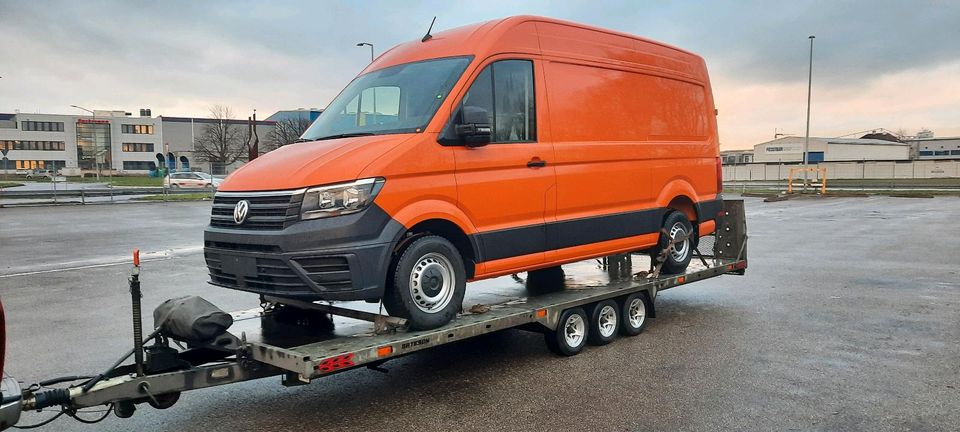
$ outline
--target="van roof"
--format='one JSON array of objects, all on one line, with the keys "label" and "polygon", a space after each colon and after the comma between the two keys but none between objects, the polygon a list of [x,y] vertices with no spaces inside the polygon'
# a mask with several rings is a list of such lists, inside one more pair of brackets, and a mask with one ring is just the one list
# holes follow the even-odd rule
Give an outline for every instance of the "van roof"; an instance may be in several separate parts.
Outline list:
[{"label": "van roof", "polygon": [[[706,81],[702,59],[695,54],[670,45],[621,32],[545,17],[524,15],[504,18],[460,27],[435,33],[432,38],[424,42],[419,39],[398,45],[383,53],[360,74],[404,63],[437,58],[471,55],[481,58],[500,53],[511,53],[566,57],[578,57],[587,60],[645,66],[669,71]],[[596,54],[602,52],[602,57]]]}]

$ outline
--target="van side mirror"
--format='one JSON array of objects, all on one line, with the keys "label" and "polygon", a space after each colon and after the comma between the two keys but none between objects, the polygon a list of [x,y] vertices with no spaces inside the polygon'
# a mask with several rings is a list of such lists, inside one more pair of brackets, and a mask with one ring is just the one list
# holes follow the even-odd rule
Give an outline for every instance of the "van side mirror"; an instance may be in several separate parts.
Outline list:
[{"label": "van side mirror", "polygon": [[492,130],[488,113],[484,108],[473,106],[463,106],[462,111],[462,119],[463,123],[455,125],[455,131],[457,135],[467,147],[481,147],[491,142]]}]

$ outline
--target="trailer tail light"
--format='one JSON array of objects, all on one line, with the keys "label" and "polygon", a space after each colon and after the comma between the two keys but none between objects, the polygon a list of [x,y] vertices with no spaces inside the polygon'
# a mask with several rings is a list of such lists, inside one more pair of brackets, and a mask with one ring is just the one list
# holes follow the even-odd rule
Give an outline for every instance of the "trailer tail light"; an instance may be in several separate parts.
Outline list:
[{"label": "trailer tail light", "polygon": [[349,353],[325,359],[315,366],[315,369],[322,373],[329,373],[337,370],[355,366],[353,359],[354,353]]},{"label": "trailer tail light", "polygon": [[393,347],[391,346],[384,346],[377,348],[377,357],[385,357],[391,355],[393,352]]},{"label": "trailer tail light", "polygon": [[727,265],[727,270],[729,271],[746,269],[747,265],[747,261],[739,261],[735,263]]},{"label": "trailer tail light", "polygon": [[723,180],[722,163],[722,159],[718,156],[716,159],[716,164],[717,192],[719,195],[723,190]]}]

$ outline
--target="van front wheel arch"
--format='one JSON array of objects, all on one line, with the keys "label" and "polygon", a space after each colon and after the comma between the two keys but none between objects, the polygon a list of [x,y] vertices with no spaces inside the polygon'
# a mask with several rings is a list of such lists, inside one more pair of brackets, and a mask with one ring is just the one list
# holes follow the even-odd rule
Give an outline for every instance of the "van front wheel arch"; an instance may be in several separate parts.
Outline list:
[{"label": "van front wheel arch", "polygon": [[453,243],[442,237],[434,235],[424,235],[411,240],[395,257],[383,300],[384,307],[390,315],[408,319],[410,330],[424,330],[440,327],[452,320],[461,309],[466,287],[466,273],[462,256]]}]

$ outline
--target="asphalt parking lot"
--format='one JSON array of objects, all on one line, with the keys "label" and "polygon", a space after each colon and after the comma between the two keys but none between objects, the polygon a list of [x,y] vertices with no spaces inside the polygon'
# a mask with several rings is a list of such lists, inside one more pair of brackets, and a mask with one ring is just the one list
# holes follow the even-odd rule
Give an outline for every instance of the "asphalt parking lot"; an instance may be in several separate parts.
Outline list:
[{"label": "asphalt parking lot", "polygon": [[[388,374],[362,369],[328,377],[308,386],[285,388],[275,378],[186,393],[177,405],[163,412],[144,406],[130,420],[113,417],[92,427],[63,417],[46,430],[351,430],[956,430],[960,424],[960,232],[960,197],[921,199],[874,197],[794,200],[772,203],[747,199],[750,267],[745,277],[725,276],[663,292],[658,299],[658,316],[641,336],[587,349],[577,357],[558,358],[546,350],[541,335],[511,330],[444,346],[387,363]],[[0,292],[8,317],[7,371],[28,383],[59,375],[97,373],[130,347],[129,296],[126,285],[127,255],[135,246],[146,252],[143,277],[144,306],[149,311],[166,298],[199,293],[228,311],[256,307],[257,297],[207,286],[201,246],[209,202],[0,209]],[[23,422],[35,423],[51,413],[28,413]]]}]

